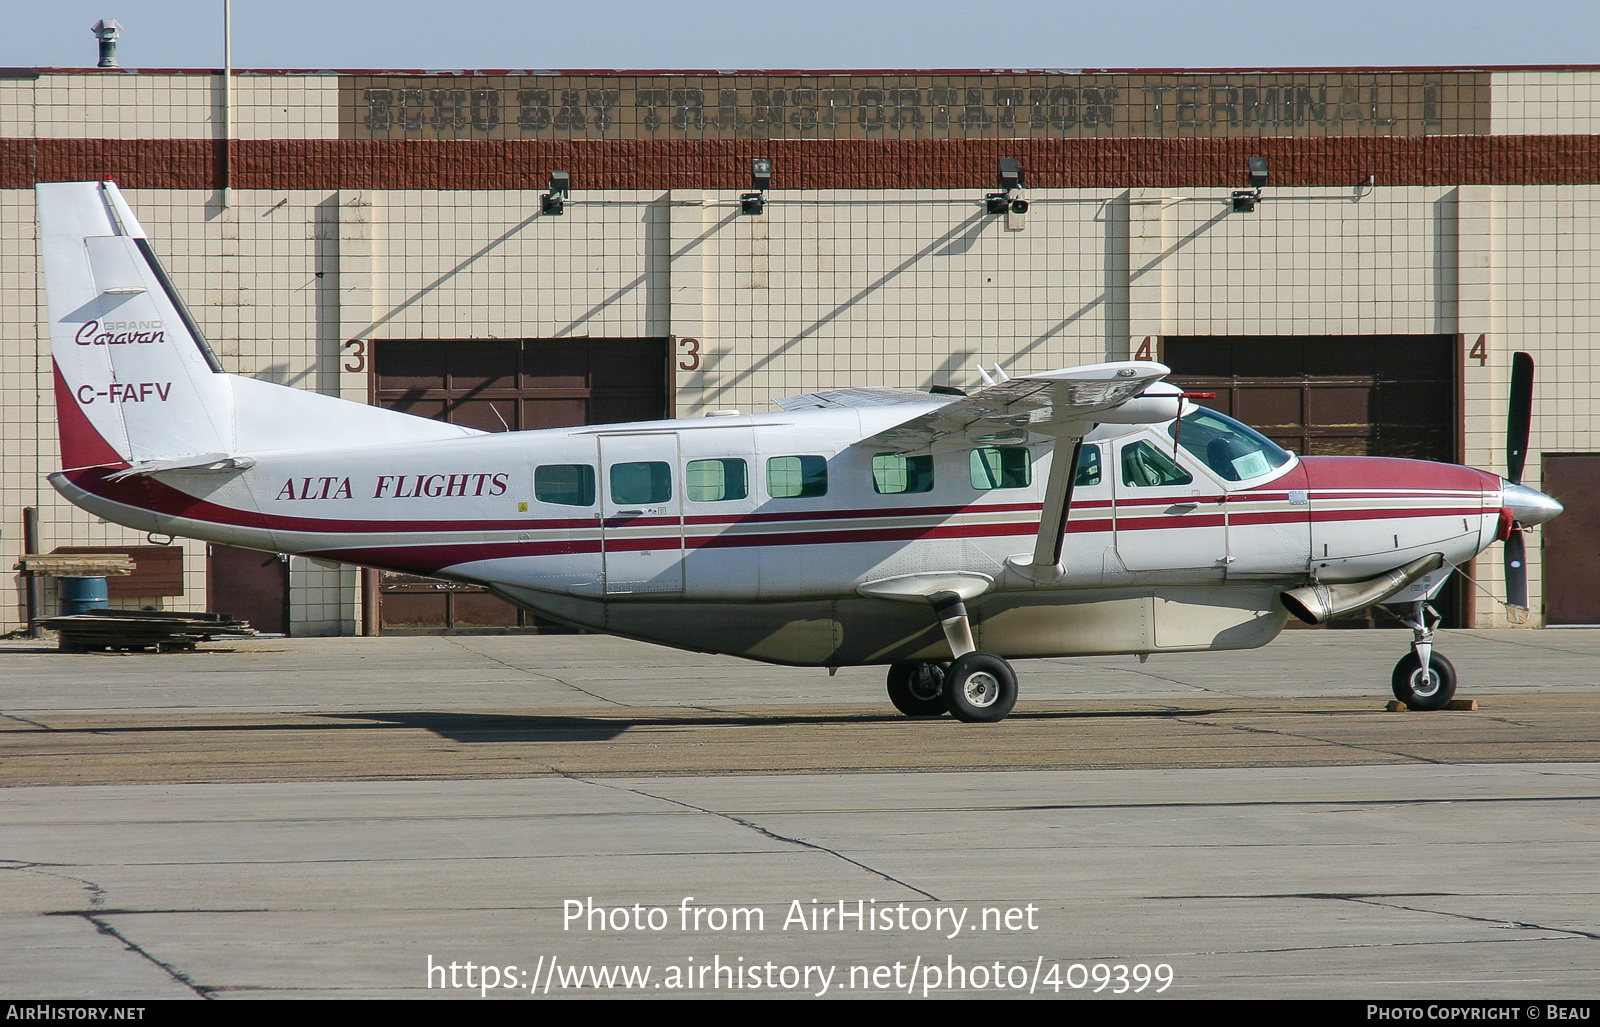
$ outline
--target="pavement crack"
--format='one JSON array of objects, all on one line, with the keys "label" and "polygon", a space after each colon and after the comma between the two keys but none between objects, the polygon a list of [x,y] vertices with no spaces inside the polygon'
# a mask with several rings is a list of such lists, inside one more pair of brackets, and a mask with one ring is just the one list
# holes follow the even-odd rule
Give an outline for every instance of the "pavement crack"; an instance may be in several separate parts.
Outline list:
[{"label": "pavement crack", "polygon": [[0,860],[0,870],[11,870],[37,874],[75,882],[84,886],[89,892],[89,903],[92,908],[104,905],[106,898],[106,890],[93,881],[52,870],[45,869],[44,865],[32,862]]},{"label": "pavement crack", "polygon": [[201,998],[208,1000],[213,1000],[212,989],[197,984],[186,975],[170,964],[157,958],[129,939],[99,915],[84,913],[80,915],[87,921],[95,926],[98,932],[122,943],[127,951],[132,952],[158,967],[170,976],[176,982],[188,988]]},{"label": "pavement crack", "polygon": [[581,687],[557,676],[520,667],[468,646],[452,636],[441,636],[448,642],[470,653],[522,674],[554,682],[595,699],[621,707],[629,707],[631,704],[612,699]]},{"label": "pavement crack", "polygon": [[0,711],[0,718],[16,721],[46,731],[54,731],[55,729],[48,725],[41,722],[35,721],[21,716]]},{"label": "pavement crack", "polygon": [[1193,682],[1167,676],[1138,667],[1114,667],[1109,669],[1122,673],[1144,678],[1165,682],[1206,693],[1233,698],[1243,698],[1240,694],[1226,691]]},{"label": "pavement crack", "polygon": [[603,781],[589,779],[558,771],[564,777],[573,781],[612,789],[672,804],[685,809],[727,820],[772,840],[801,847],[829,855],[888,882],[917,893],[932,901],[940,901],[936,895],[824,845],[777,833],[741,816],[701,807],[685,801]]},{"label": "pavement crack", "polygon": [[1241,733],[1273,736],[1317,743],[1362,752],[1379,754],[1430,765],[1445,765],[1447,761],[1434,759],[1410,753],[1396,751],[1378,746],[1365,745],[1303,733],[1240,724],[1222,723],[1210,720],[1195,719],[1178,716],[1175,720],[1195,726],[1226,729]]},{"label": "pavement crack", "polygon": [[1480,916],[1443,910],[1414,907],[1395,902],[1382,901],[1374,897],[1352,896],[1331,896],[1346,901],[1379,907],[1428,914],[1522,930],[1531,930],[1570,935],[1591,940],[1600,940],[1600,933],[1584,931],[1574,928],[1552,927],[1536,923]]}]

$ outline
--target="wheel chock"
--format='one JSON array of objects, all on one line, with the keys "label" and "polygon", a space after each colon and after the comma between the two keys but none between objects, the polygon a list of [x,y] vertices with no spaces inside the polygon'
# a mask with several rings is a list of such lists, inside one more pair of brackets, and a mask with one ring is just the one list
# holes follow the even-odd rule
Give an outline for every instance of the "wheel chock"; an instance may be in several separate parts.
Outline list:
[{"label": "wheel chock", "polygon": [[[1477,711],[1477,701],[1472,699],[1451,699],[1443,709],[1462,711]],[[1409,712],[1409,707],[1405,704],[1396,700],[1391,700],[1386,703],[1385,708],[1387,712]]]}]

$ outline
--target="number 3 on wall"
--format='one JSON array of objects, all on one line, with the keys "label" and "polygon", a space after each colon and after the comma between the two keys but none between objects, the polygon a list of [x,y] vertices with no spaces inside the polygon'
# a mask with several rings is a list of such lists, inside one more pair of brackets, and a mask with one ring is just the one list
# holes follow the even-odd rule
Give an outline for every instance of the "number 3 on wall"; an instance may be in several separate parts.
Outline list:
[{"label": "number 3 on wall", "polygon": [[701,365],[701,343],[697,338],[685,337],[677,339],[677,344],[681,358],[677,364],[677,369],[685,371],[694,371],[699,369]]},{"label": "number 3 on wall", "polygon": [[348,340],[342,347],[351,351],[349,355],[351,361],[342,365],[344,371],[351,372],[361,372],[366,370],[365,340]]}]

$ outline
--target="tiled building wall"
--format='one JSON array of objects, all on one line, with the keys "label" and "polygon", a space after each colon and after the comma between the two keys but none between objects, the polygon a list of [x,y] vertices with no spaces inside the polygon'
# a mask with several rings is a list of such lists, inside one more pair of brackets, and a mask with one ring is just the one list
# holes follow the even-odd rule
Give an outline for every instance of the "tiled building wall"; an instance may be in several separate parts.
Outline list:
[{"label": "tiled building wall", "polygon": [[[1463,240],[1489,257],[1486,288],[1473,290],[1473,302],[1483,313],[1463,322],[1469,341],[1484,332],[1491,342],[1488,366],[1466,361],[1466,462],[1504,473],[1504,419],[1511,353],[1528,351],[1536,361],[1535,413],[1524,482],[1537,489],[1541,483],[1541,453],[1600,453],[1600,352],[1594,337],[1600,304],[1600,187],[1483,188],[1464,191]],[[1541,594],[1538,532],[1528,538],[1530,594]],[[1499,560],[1479,559],[1480,578],[1493,594],[1502,594]],[[1463,259],[1464,299],[1468,265]]]},{"label": "tiled building wall", "polygon": [[[92,71],[0,80],[0,137],[52,139],[214,139],[220,132],[223,102],[221,75],[202,72],[177,73],[97,72]],[[233,137],[239,139],[329,139],[338,137],[337,76],[235,73],[233,85]]]},{"label": "tiled building wall", "polygon": [[703,371],[680,375],[679,411],[691,416],[709,407],[769,411],[772,399],[825,386],[859,384],[917,387],[977,384],[973,364],[1001,362],[1009,372],[1039,370],[1124,355],[1127,333],[1117,325],[1116,282],[1108,279],[1107,264],[1117,267],[1115,192],[1030,192],[1034,204],[1021,230],[1007,229],[1007,218],[985,215],[980,194],[944,192],[816,192],[776,193],[762,218],[737,216],[737,206],[702,207],[698,238],[673,239],[675,253],[694,241],[702,309]]},{"label": "tiled building wall", "polygon": [[1491,78],[1492,109],[1491,130],[1495,135],[1549,135],[1590,134],[1600,131],[1600,74],[1593,70],[1500,71]]},{"label": "tiled building wall", "polygon": [[541,217],[538,191],[511,192],[380,192],[371,194],[371,212],[380,236],[373,265],[374,320],[360,335],[367,338],[612,337],[668,334],[666,281],[659,260],[665,252],[665,197],[657,193],[584,192],[558,217]]}]

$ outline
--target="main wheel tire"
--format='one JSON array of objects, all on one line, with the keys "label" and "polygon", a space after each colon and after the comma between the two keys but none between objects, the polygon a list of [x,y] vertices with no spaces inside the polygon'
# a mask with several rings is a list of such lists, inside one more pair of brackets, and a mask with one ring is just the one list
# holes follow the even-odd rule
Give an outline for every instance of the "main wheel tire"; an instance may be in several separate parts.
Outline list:
[{"label": "main wheel tire", "polygon": [[911,717],[935,717],[943,715],[946,711],[943,689],[947,664],[928,661],[910,661],[893,664],[889,669],[887,687],[890,700],[901,713]]},{"label": "main wheel tire", "polygon": [[1446,658],[1436,652],[1431,654],[1429,673],[1424,674],[1417,654],[1413,651],[1399,661],[1393,671],[1392,686],[1395,698],[1413,710],[1436,710],[1444,708],[1454,696],[1457,680],[1453,666]]},{"label": "main wheel tire", "polygon": [[967,722],[996,722],[1003,719],[1012,709],[1017,697],[1017,684],[1015,674],[1007,661],[991,653],[976,651],[956,659],[946,671],[944,685],[944,700],[950,713],[958,719]]}]

